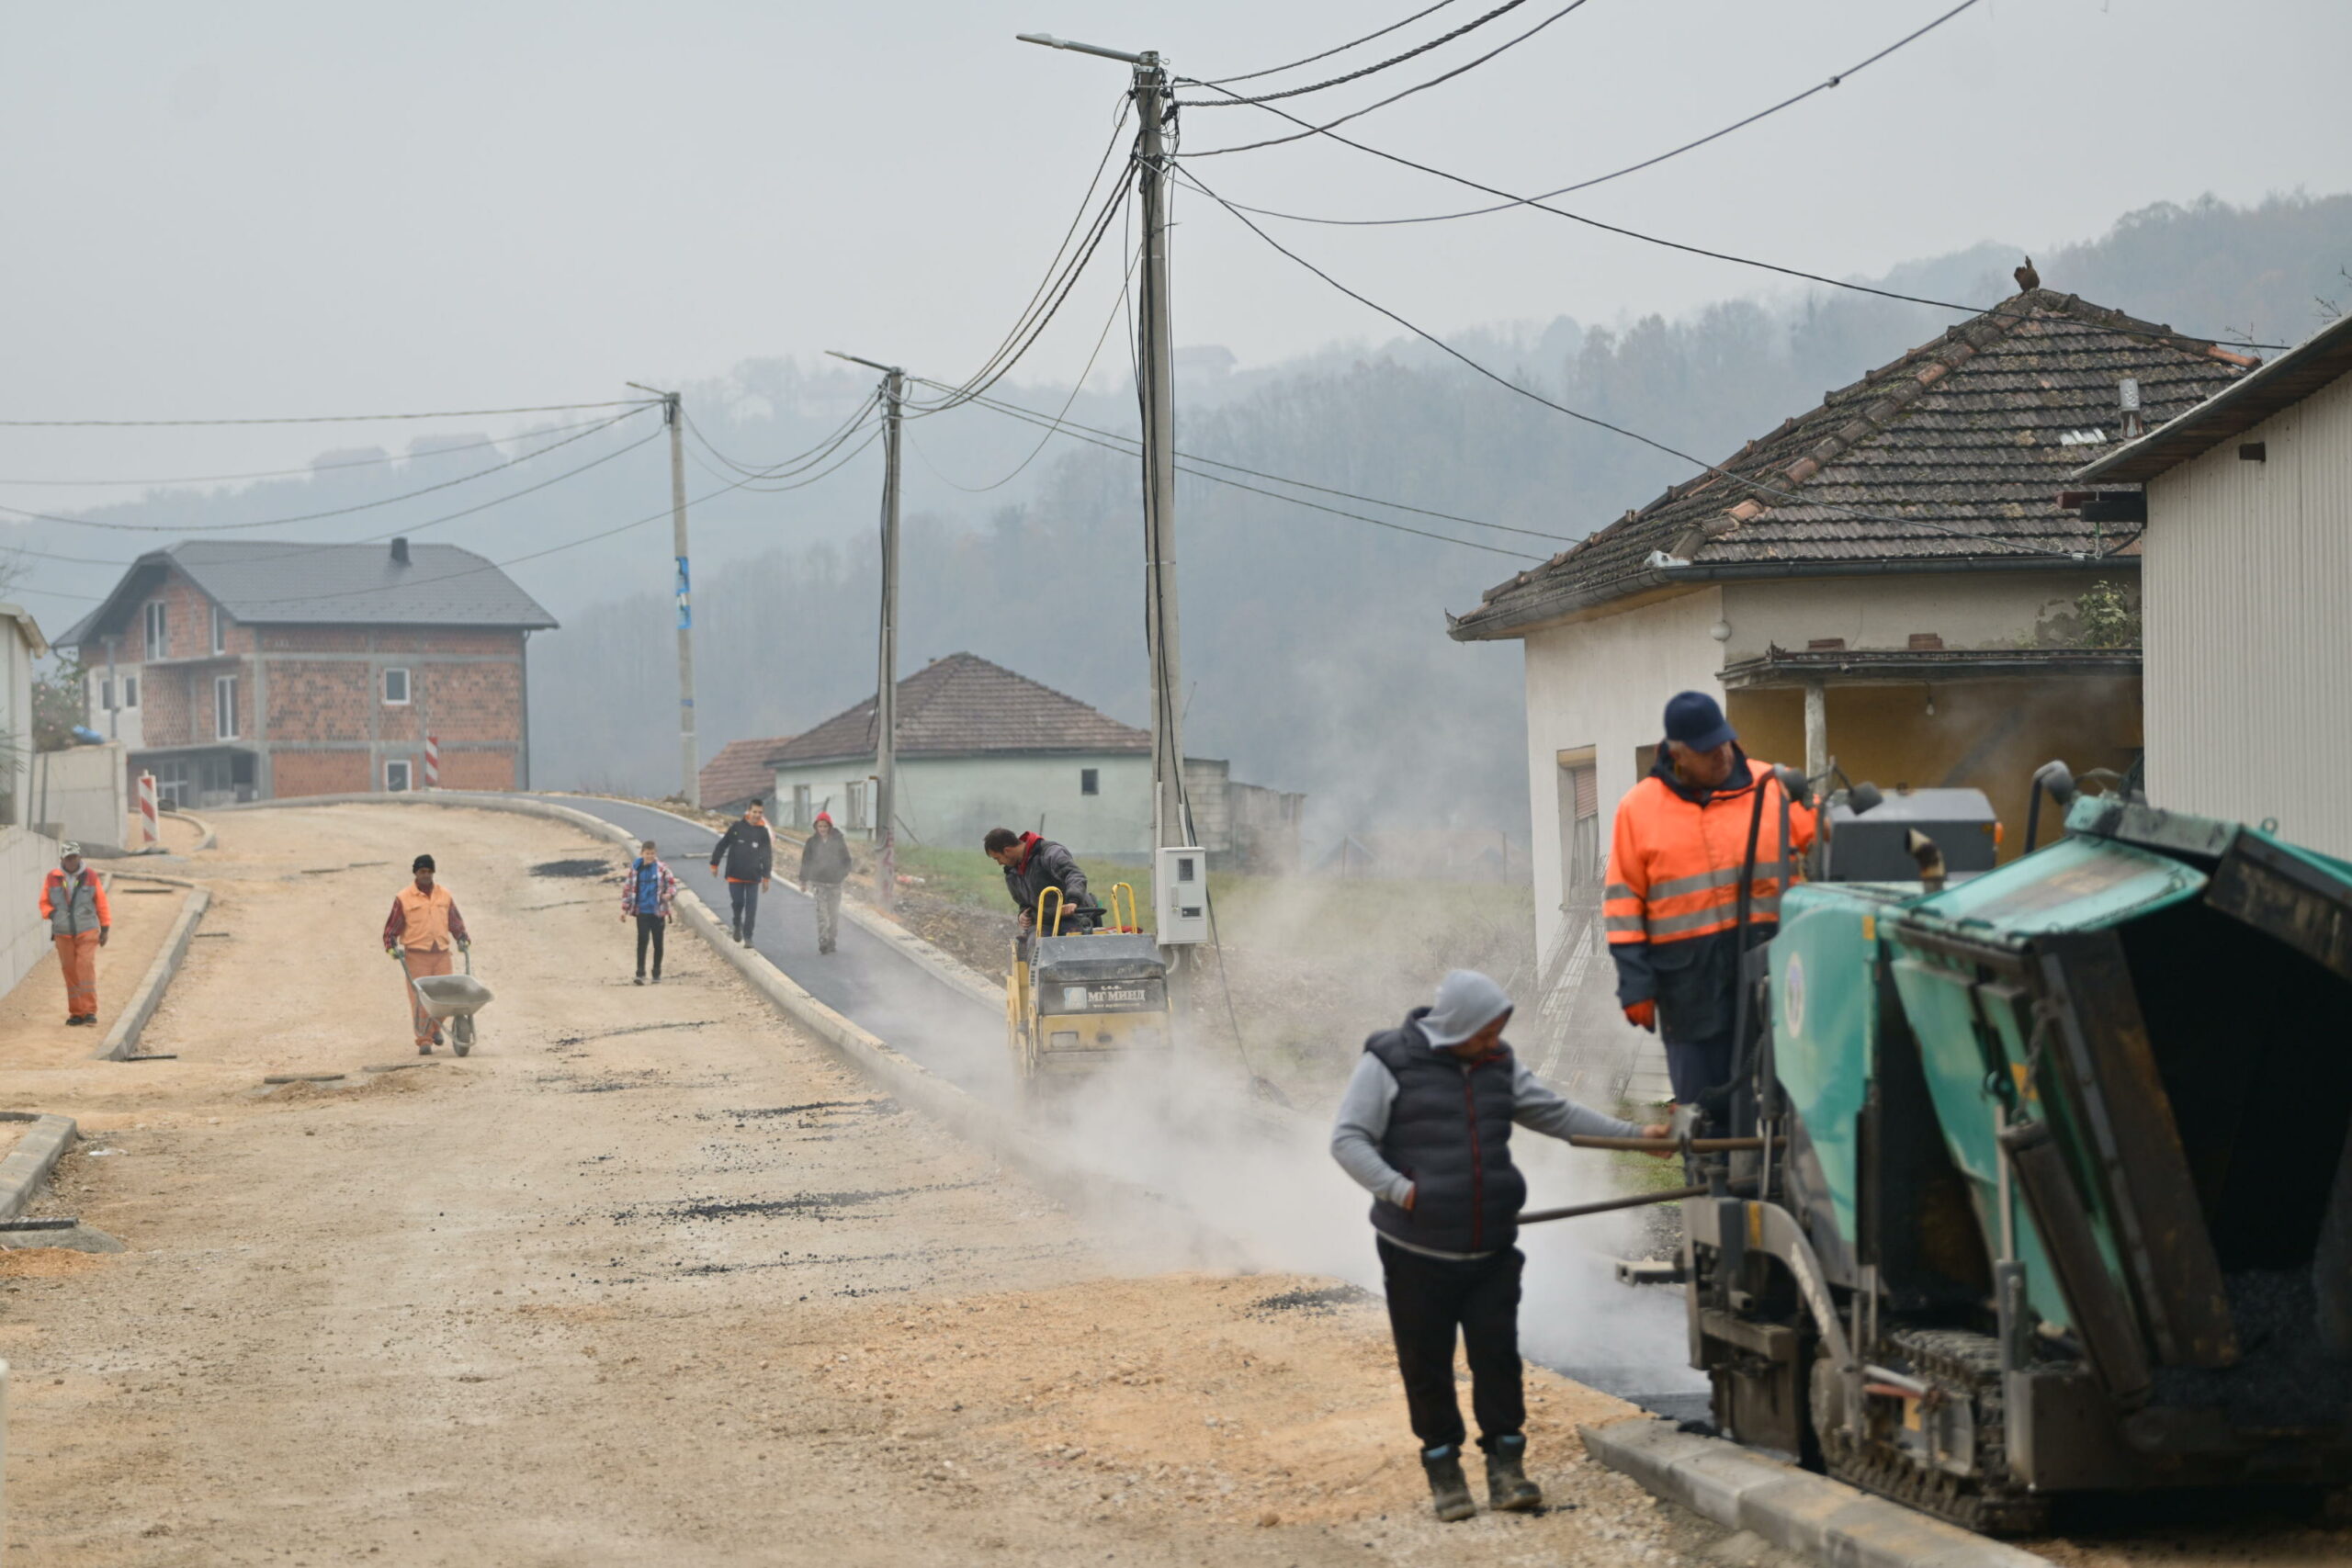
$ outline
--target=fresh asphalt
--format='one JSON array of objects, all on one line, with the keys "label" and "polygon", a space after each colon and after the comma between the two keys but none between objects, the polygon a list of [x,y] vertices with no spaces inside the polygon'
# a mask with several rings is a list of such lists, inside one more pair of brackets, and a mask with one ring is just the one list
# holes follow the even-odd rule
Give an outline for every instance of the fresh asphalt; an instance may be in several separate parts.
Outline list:
[{"label": "fresh asphalt", "polygon": [[[761,897],[752,944],[793,980],[830,1007],[958,1087],[993,1100],[1009,1089],[1011,1074],[1001,1020],[845,917],[839,923],[836,952],[820,955],[816,947],[814,901],[786,880],[797,870],[797,847],[778,836],[775,875]],[[585,795],[540,795],[536,798],[598,818],[641,840],[651,839],[684,886],[698,894],[723,923],[730,918],[727,883],[707,869],[718,833],[656,809]],[[615,963],[628,963],[629,948],[616,941]]]}]

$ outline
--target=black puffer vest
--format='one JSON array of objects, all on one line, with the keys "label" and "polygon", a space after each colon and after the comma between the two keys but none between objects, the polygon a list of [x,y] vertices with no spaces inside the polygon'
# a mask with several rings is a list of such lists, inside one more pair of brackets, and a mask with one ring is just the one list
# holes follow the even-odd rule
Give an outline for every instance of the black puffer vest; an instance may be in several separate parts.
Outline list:
[{"label": "black puffer vest", "polygon": [[1389,1164],[1415,1181],[1415,1205],[1411,1211],[1376,1200],[1371,1215],[1374,1228],[1400,1242],[1436,1251],[1468,1254],[1498,1251],[1514,1245],[1527,1184],[1510,1158],[1510,1137],[1513,1123],[1515,1060],[1507,1047],[1473,1068],[1448,1053],[1431,1049],[1418,1021],[1430,1010],[1416,1008],[1402,1027],[1370,1037],[1364,1047],[1388,1068],[1399,1088],[1379,1150]]}]

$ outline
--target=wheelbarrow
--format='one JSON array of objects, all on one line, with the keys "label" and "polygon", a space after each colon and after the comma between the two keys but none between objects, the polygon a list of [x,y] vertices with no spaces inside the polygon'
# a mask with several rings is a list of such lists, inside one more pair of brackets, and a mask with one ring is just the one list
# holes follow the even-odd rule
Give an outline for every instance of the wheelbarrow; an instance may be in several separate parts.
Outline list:
[{"label": "wheelbarrow", "polygon": [[419,976],[411,981],[427,1015],[436,1021],[448,1021],[448,1039],[457,1056],[467,1056],[475,1040],[473,1015],[492,1001],[493,995],[489,987],[472,976],[469,947],[464,953],[466,972],[455,975]]}]

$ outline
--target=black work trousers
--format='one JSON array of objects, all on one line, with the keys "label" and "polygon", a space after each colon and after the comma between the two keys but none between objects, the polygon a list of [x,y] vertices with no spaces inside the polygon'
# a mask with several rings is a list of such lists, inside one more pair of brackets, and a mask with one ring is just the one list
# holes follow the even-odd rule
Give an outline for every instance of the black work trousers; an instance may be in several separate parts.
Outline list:
[{"label": "black work trousers", "polygon": [[652,962],[651,974],[658,978],[662,973],[666,922],[660,914],[639,914],[635,917],[637,925],[636,974],[642,977],[647,972],[647,955],[650,942]]},{"label": "black work trousers", "polygon": [[1390,1320],[1413,1430],[1425,1448],[1461,1445],[1466,1434],[1455,1394],[1454,1358],[1457,1337],[1466,1348],[1480,1447],[1490,1451],[1496,1439],[1521,1433],[1525,1420],[1522,1371],[1515,1331],[1524,1256],[1514,1247],[1470,1261],[1437,1258],[1408,1251],[1381,1237],[1378,1242]]},{"label": "black work trousers", "polygon": [[755,881],[729,881],[728,885],[732,915],[731,927],[734,934],[746,943],[752,940],[761,893],[761,885]]}]

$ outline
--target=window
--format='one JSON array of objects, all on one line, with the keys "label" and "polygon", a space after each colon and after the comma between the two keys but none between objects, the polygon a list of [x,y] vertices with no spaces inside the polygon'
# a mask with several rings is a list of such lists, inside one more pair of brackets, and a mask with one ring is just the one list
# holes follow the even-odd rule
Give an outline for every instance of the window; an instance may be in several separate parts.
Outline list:
[{"label": "window", "polygon": [[1080,769],[1080,792],[1082,795],[1092,796],[1100,795],[1100,786],[1099,770],[1094,768]]},{"label": "window", "polygon": [[866,783],[861,779],[845,782],[844,808],[844,819],[841,825],[843,831],[860,831],[865,829],[865,811]]},{"label": "window", "polygon": [[233,739],[238,736],[237,680],[233,675],[215,678],[216,738],[223,739]]},{"label": "window", "polygon": [[166,605],[161,601],[153,601],[144,606],[143,626],[145,657],[151,659],[168,657]]},{"label": "window", "polygon": [[1565,894],[1572,902],[1581,896],[1589,903],[1601,874],[1601,858],[1599,833],[1599,797],[1595,748],[1586,747],[1559,751],[1559,808]]},{"label": "window", "polygon": [[392,793],[405,793],[412,789],[412,763],[408,759],[387,760],[384,766],[384,790]]},{"label": "window", "polygon": [[100,676],[95,678],[98,695],[96,705],[100,712],[115,712],[115,686],[112,678]]},{"label": "window", "polygon": [[136,709],[140,705],[140,682],[137,676],[123,676],[122,680],[121,705],[124,709]]},{"label": "window", "polygon": [[227,636],[229,618],[221,607],[215,605],[211,611],[211,652],[217,656],[227,651]]},{"label": "window", "polygon": [[383,673],[383,703],[388,705],[406,705],[411,702],[410,671],[406,668],[386,668]]},{"label": "window", "polygon": [[792,825],[798,829],[807,829],[813,826],[811,807],[811,786],[804,784],[793,785],[792,794]]}]

